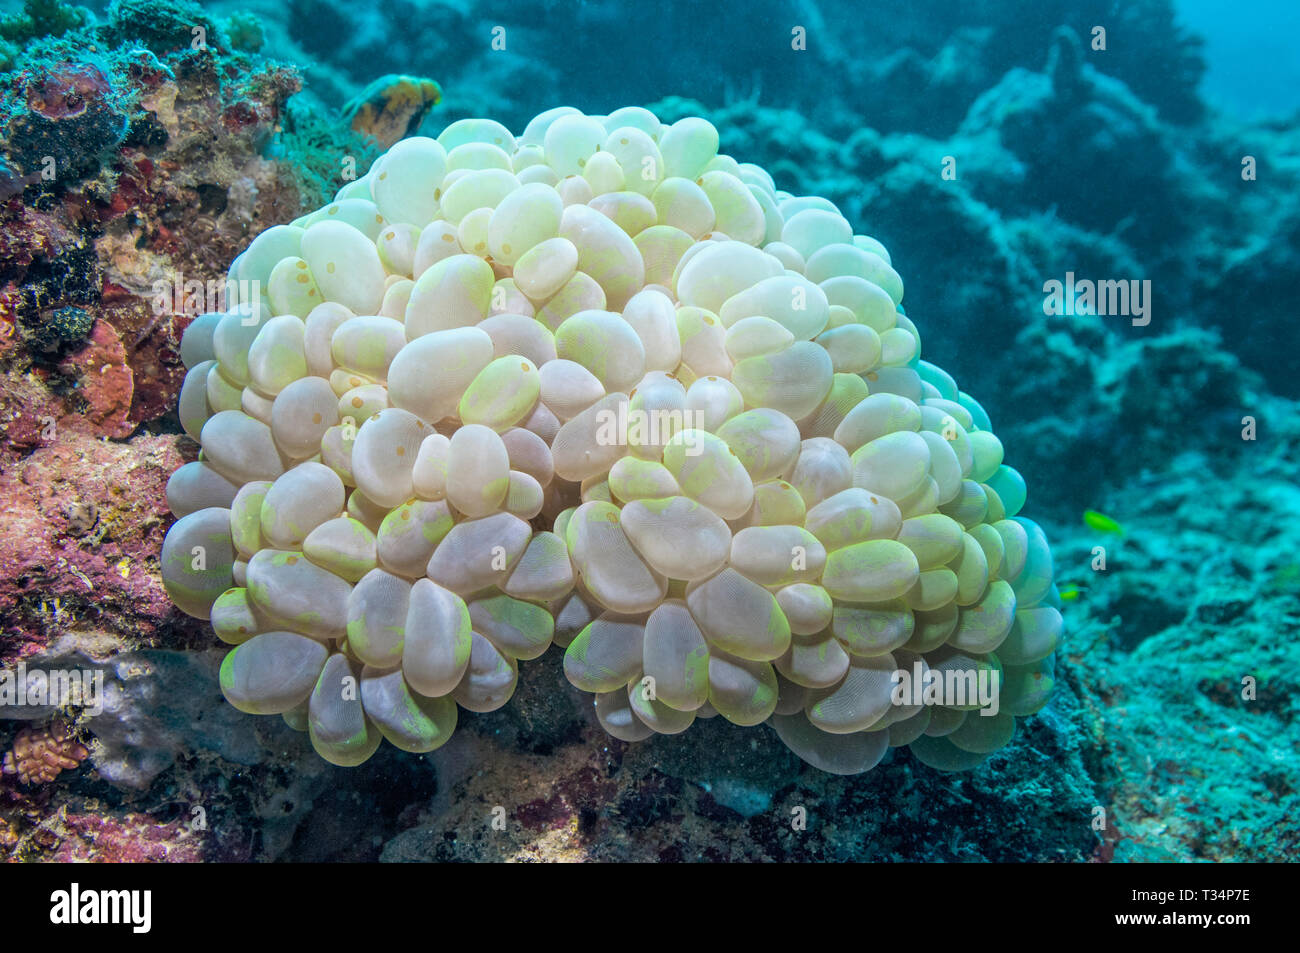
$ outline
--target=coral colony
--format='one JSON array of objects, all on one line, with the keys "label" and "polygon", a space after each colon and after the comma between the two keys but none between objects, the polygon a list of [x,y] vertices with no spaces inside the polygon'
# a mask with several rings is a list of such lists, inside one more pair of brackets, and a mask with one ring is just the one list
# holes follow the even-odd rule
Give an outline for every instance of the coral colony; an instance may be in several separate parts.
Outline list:
[{"label": "coral colony", "polygon": [[918,329],[902,310],[903,284],[882,244],[854,231],[830,200],[781,192],[763,169],[718,153],[718,130],[698,117],[666,125],[640,107],[595,117],[564,107],[537,115],[518,138],[490,119],[457,120],[435,138],[404,138],[319,211],[262,232],[230,266],[230,309],[197,317],[184,336],[180,420],[203,454],[171,476],[166,499],[178,519],[163,545],[162,572],[171,599],[233,646],[220,670],[221,691],[241,712],[284,716],[333,764],[360,765],[385,740],[411,753],[434,750],[454,732],[459,708],[486,713],[508,704],[523,663],[561,645],[567,680],[592,696],[606,732],[628,742],[687,730],[697,717],[772,726],[787,746],[818,769],[850,775],[875,767],[890,746],[909,746],[923,762],[946,771],[976,767],[1048,700],[1062,622],[1048,543],[1037,524],[1019,515],[1027,493],[980,405],[922,356]]}]

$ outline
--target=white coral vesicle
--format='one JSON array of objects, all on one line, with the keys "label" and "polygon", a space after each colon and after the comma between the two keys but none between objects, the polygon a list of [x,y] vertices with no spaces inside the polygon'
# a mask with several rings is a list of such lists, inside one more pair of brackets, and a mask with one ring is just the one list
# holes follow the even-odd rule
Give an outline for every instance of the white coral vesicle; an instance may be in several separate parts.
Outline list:
[{"label": "white coral vesicle", "polygon": [[[1062,624],[1049,544],[1038,525],[1018,515],[1026,493],[980,405],[921,355],[920,334],[902,309],[903,283],[879,241],[857,234],[829,200],[778,191],[766,171],[719,154],[717,129],[698,117],[666,125],[639,107],[596,118],[565,107],[537,116],[518,138],[491,120],[456,121],[437,138],[403,139],[323,209],[261,233],[230,268],[231,310],[199,317],[184,336],[180,423],[203,453],[172,476],[166,498],[177,519],[162,548],[162,576],[174,603],[233,646],[221,669],[221,690],[241,712],[283,715],[331,763],[359,765],[385,740],[408,752],[432,751],[451,736],[459,708],[486,713],[509,702],[520,664],[562,644],[566,678],[594,696],[599,724],[624,741],[687,731],[697,717],[770,725],[796,754],[824,771],[849,774],[871,769],[891,746],[909,745],[923,762],[946,771],[976,766],[1048,700]],[[897,693],[900,672],[938,693]]]}]

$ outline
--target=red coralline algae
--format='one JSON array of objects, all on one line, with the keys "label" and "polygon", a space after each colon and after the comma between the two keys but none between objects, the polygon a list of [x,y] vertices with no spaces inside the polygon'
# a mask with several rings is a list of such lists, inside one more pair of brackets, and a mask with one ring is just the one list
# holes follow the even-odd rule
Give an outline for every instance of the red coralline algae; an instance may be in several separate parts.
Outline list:
[{"label": "red coralline algae", "polygon": [[[56,429],[53,442],[32,452],[23,462],[0,473],[0,512],[9,527],[0,544],[0,618],[4,619],[3,660],[8,663],[37,652],[62,630],[86,626],[120,634],[134,643],[151,641],[178,622],[156,575],[156,559],[167,521],[165,487],[168,474],[183,461],[172,436],[141,436],[128,445],[104,442],[85,433]],[[85,504],[94,504],[97,518],[87,531]]]},{"label": "red coralline algae", "polygon": [[[62,209],[46,212],[26,205],[15,195],[0,212],[0,265],[5,266],[4,271],[17,277],[37,260],[53,258],[61,250],[76,243],[76,224],[67,221]],[[18,282],[12,281],[6,285],[6,293],[16,293]]]},{"label": "red coralline algae", "polygon": [[139,863],[144,862],[196,862],[202,859],[202,843],[199,836],[188,828],[184,821],[161,823],[147,814],[131,813],[117,816],[88,813],[69,813],[63,824],[63,836],[48,859],[57,862]]},{"label": "red coralline algae", "polygon": [[86,405],[82,412],[62,422],[74,429],[87,428],[96,435],[117,438],[128,437],[134,428],[130,415],[134,390],[134,375],[127,363],[127,355],[118,332],[103,320],[96,322],[89,341],[84,347],[69,356],[60,366],[60,370],[77,380],[77,390]]}]

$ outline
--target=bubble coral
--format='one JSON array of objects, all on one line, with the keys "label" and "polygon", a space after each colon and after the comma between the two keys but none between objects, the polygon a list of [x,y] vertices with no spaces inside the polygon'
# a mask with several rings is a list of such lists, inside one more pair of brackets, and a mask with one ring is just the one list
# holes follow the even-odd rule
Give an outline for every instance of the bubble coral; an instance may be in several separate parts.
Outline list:
[{"label": "bubble coral", "polygon": [[[220,672],[224,695],[243,712],[284,715],[333,763],[359,764],[385,739],[409,752],[435,749],[455,728],[458,707],[482,713],[507,703],[521,662],[562,644],[568,681],[591,694],[600,724],[626,742],[686,730],[697,717],[770,725],[793,751],[822,770],[853,774],[875,766],[889,746],[909,745],[923,762],[948,771],[976,766],[1048,699],[1061,624],[1048,544],[1038,525],[1018,515],[1026,494],[982,408],[941,369],[921,360],[918,330],[902,309],[903,283],[880,242],[855,233],[829,200],[780,192],[764,170],[718,153],[718,131],[698,117],[665,126],[647,110],[629,107],[600,118],[562,107],[537,116],[518,138],[493,120],[458,120],[435,138],[404,138],[323,209],[261,233],[230,267],[231,310],[198,317],[184,336],[180,421],[204,452],[174,474],[166,492],[177,521],[163,544],[162,575],[174,602],[234,646]],[[893,704],[893,673],[930,669],[937,676],[1001,676],[998,712],[977,713],[977,700]]]}]

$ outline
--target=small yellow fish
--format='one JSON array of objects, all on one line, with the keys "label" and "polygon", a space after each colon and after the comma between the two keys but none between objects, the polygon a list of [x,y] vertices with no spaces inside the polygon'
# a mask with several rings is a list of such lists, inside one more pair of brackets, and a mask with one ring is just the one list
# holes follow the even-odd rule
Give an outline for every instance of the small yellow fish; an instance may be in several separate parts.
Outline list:
[{"label": "small yellow fish", "polygon": [[115,566],[115,567],[123,579],[129,578],[130,568],[130,561],[129,557],[123,557]]},{"label": "small yellow fish", "polygon": [[380,148],[387,149],[401,139],[417,132],[428,112],[442,100],[442,91],[436,82],[430,79],[406,75],[389,74],[373,81],[353,100],[343,108],[343,117],[352,130],[363,136],[372,138]]},{"label": "small yellow fish", "polygon": [[1059,589],[1059,595],[1062,601],[1072,601],[1077,600],[1080,596],[1081,590],[1078,586],[1072,585],[1067,585]]},{"label": "small yellow fish", "polygon": [[1089,509],[1083,513],[1083,523],[1094,530],[1122,535],[1125,531],[1123,526],[1116,520],[1097,511]]}]

